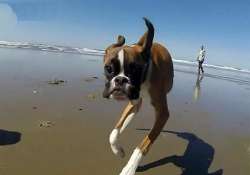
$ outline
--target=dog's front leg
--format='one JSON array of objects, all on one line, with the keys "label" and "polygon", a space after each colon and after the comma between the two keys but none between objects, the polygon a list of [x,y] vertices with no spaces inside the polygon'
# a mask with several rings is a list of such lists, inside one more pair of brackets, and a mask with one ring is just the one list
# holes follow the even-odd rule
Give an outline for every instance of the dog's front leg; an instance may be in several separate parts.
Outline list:
[{"label": "dog's front leg", "polygon": [[162,100],[160,105],[152,105],[155,107],[156,119],[153,127],[149,134],[145,137],[141,144],[135,149],[126,166],[125,166],[120,174],[121,175],[134,175],[138,166],[141,161],[143,156],[146,155],[149,150],[150,147],[154,142],[162,130],[169,116],[169,114],[166,103],[165,99]]},{"label": "dog's front leg", "polygon": [[135,101],[130,101],[124,110],[120,119],[113,130],[110,135],[109,140],[111,147],[112,150],[114,154],[121,156],[119,157],[124,157],[125,155],[125,153],[123,149],[118,143],[118,138],[119,136],[124,130],[133,118],[135,115],[139,110],[141,106],[142,100],[141,98]]}]

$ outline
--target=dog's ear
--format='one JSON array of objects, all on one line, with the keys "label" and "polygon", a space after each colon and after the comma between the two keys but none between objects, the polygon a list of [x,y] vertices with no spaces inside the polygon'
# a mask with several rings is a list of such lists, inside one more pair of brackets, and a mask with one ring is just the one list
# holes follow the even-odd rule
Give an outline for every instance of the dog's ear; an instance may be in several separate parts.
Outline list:
[{"label": "dog's ear", "polygon": [[120,47],[124,45],[125,43],[125,37],[121,35],[118,35],[117,40],[117,42],[113,44],[110,45],[106,50],[117,47]]},{"label": "dog's ear", "polygon": [[152,23],[146,18],[145,17],[143,18],[148,29],[140,39],[137,44],[141,46],[142,46],[142,54],[146,56],[146,57],[150,56],[150,51],[153,43],[154,33],[154,27]]},{"label": "dog's ear", "polygon": [[125,37],[121,35],[118,35],[117,40],[117,42],[113,44],[112,44],[105,49],[104,61],[103,59],[104,63],[106,59],[106,57],[110,51],[110,49],[123,46],[125,43]]},{"label": "dog's ear", "polygon": [[117,47],[119,47],[124,45],[125,43],[125,37],[121,35],[120,34],[117,38],[116,48]]}]

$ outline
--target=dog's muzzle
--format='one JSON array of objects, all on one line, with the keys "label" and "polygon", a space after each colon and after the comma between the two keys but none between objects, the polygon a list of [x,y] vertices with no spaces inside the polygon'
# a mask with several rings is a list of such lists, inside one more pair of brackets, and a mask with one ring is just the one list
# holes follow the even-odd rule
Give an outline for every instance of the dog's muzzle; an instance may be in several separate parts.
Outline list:
[{"label": "dog's muzzle", "polygon": [[115,88],[120,88],[124,87],[128,82],[129,84],[129,79],[127,77],[123,76],[118,76],[114,77],[114,78],[113,82],[114,80],[114,84]]},{"label": "dog's muzzle", "polygon": [[110,99],[111,98],[118,100],[124,100],[128,99],[132,100],[140,98],[139,97],[139,90],[135,90],[137,89],[132,85],[131,84],[129,78],[125,76],[115,76],[111,81],[107,81],[105,85],[105,88],[103,92],[103,97],[106,98]]}]

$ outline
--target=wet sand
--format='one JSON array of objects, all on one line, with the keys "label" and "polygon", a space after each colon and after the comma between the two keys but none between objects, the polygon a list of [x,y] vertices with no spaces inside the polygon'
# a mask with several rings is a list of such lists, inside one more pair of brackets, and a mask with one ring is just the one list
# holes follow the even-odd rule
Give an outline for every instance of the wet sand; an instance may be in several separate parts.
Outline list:
[{"label": "wet sand", "polygon": [[[122,109],[127,103],[103,99],[101,95],[103,88],[102,57],[57,53],[53,53],[25,50],[0,49],[0,163],[0,175],[67,175],[72,174],[76,175],[89,174],[94,175],[107,174],[118,174],[129,158],[131,153],[135,147],[143,138],[151,127],[154,119],[152,108],[149,104],[149,98],[145,96],[142,109],[120,138],[121,143],[126,150],[126,156],[123,160],[113,155],[108,142],[109,134],[118,119]],[[236,76],[229,72],[220,72],[208,68],[203,78],[197,77],[195,68],[181,65],[175,65],[176,69],[174,87],[168,98],[171,116],[166,126],[149,153],[143,160],[142,165],[138,170],[137,174],[158,175],[174,174],[197,175],[219,174],[230,175],[250,175],[250,92],[249,75]],[[67,81],[57,85],[48,84],[48,80],[61,79]]]}]

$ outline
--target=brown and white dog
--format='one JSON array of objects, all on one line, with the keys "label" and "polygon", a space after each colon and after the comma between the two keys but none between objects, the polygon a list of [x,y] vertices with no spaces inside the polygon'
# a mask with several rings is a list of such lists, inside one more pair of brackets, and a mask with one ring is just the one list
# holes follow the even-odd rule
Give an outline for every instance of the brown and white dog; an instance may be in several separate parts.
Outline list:
[{"label": "brown and white dog", "polygon": [[149,94],[150,99],[155,111],[155,122],[153,127],[149,133],[137,147],[134,151],[130,159],[119,175],[134,175],[139,164],[143,156],[148,152],[150,147],[159,135],[169,117],[169,114],[166,95],[172,88],[174,75],[172,59],[169,53],[165,47],[157,43],[153,43],[154,33],[154,28],[152,24],[148,19],[144,18],[148,30],[137,43],[131,46],[125,45],[125,38],[122,36],[118,36],[117,43],[111,45],[105,50],[104,63],[104,68],[106,79],[105,90],[104,88],[103,97],[119,100],[127,100],[129,101],[127,106],[123,112],[120,119],[111,133],[109,139],[112,151],[117,155],[124,157],[125,155],[123,148],[118,143],[118,137],[123,131],[141,107],[142,102],[142,98],[140,94],[141,87],[145,85]]}]

